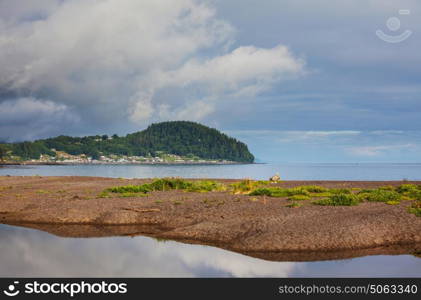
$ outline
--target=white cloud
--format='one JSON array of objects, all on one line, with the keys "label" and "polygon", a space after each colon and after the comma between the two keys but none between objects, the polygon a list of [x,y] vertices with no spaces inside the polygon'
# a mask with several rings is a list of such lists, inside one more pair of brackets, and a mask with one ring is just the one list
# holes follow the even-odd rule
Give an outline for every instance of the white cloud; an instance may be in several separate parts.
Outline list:
[{"label": "white cloud", "polygon": [[46,233],[37,231],[0,225],[0,233],[2,240],[0,247],[0,258],[3,264],[0,270],[0,276],[43,276],[48,277],[71,276],[134,277],[195,277],[218,276],[251,277],[263,276],[280,277],[288,277],[302,263],[286,262],[275,262],[258,259],[213,247],[185,244],[172,241],[158,242],[154,239],[140,236],[134,238],[122,237],[95,238],[77,239],[56,237]]},{"label": "white cloud", "polygon": [[230,134],[241,136],[258,137],[265,139],[271,139],[272,142],[275,141],[279,143],[321,143],[331,141],[331,140],[346,139],[359,136],[363,132],[354,130],[347,130],[325,131],[302,131],[274,130],[244,130],[242,131],[230,131]]},{"label": "white cloud", "polygon": [[[272,84],[286,78],[303,74],[304,62],[294,57],[286,47],[280,45],[270,49],[262,49],[251,46],[235,48],[232,52],[209,59],[201,60],[195,58],[187,61],[177,69],[169,71],[161,71],[153,74],[153,81],[150,77],[140,81],[141,90],[146,89],[150,92],[141,92],[144,96],[133,102],[134,109],[131,118],[134,122],[150,118],[155,109],[151,107],[153,100],[158,100],[153,96],[161,89],[173,89],[186,96],[185,102],[180,106],[169,103],[161,104],[158,116],[177,119],[184,118],[199,120],[214,110],[214,104],[221,98],[226,99],[247,96],[253,96],[270,88]],[[139,109],[145,105],[147,113],[142,113]]]},{"label": "white cloud", "polygon": [[[26,4],[24,10],[15,5],[7,5],[1,2],[1,6],[4,10],[0,17],[0,89],[12,93],[28,94],[38,96],[47,93],[51,101],[75,108],[83,118],[93,121],[98,120],[108,123],[127,118],[136,123],[143,123],[162,118],[190,118],[200,120],[216,109],[218,100],[246,95],[253,95],[270,89],[274,82],[302,74],[305,62],[294,57],[286,47],[281,45],[268,49],[251,46],[232,48],[236,31],[229,23],[217,18],[215,9],[207,3],[193,0],[118,0],[100,0],[44,1],[38,0],[40,7]],[[5,17],[13,13],[15,18]]]},{"label": "white cloud", "polygon": [[406,144],[402,145],[389,145],[375,146],[371,146],[351,147],[346,149],[350,154],[358,156],[376,156],[384,154],[388,152],[389,151],[410,149],[416,147],[415,145],[411,144]]},{"label": "white cloud", "polygon": [[32,98],[20,98],[13,101],[6,101],[0,104],[0,121],[2,124],[14,122],[20,122],[24,121],[29,118],[32,118],[38,115],[52,116],[56,114],[64,114],[68,108],[64,105],[58,105],[50,101],[44,101]]},{"label": "white cloud", "polygon": [[346,130],[341,131],[289,131],[285,132],[283,136],[278,140],[281,142],[320,142],[321,140],[325,140],[333,138],[335,139],[342,138],[357,136],[361,133],[360,131]]},{"label": "white cloud", "polygon": [[173,80],[173,84],[187,86],[192,83],[201,82],[209,84],[211,89],[217,93],[222,93],[227,91],[238,93],[242,87],[252,85],[260,85],[262,90],[269,84],[279,80],[284,76],[288,76],[302,72],[303,64],[301,60],[295,59],[286,46],[280,45],[270,49],[257,48],[252,46],[240,47],[227,54],[203,61],[194,60],[190,60],[172,75]]}]

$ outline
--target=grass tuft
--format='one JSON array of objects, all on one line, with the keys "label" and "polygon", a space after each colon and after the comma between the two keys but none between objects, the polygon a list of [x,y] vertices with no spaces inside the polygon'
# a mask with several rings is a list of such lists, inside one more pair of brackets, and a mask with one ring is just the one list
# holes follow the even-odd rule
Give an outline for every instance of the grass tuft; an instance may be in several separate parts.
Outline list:
[{"label": "grass tuft", "polygon": [[326,188],[321,186],[312,185],[308,186],[302,186],[300,187],[306,190],[311,193],[323,193],[328,192],[328,188]]},{"label": "grass tuft", "polygon": [[421,217],[421,201],[417,201],[411,205],[408,209],[409,212],[414,214],[418,217]]},{"label": "grass tuft", "polygon": [[365,200],[371,202],[383,202],[385,203],[389,201],[400,201],[402,196],[398,193],[394,191],[385,190],[377,189],[378,190],[373,190],[370,192],[360,193],[359,196],[360,200]]},{"label": "grass tuft", "polygon": [[233,183],[229,186],[234,194],[248,194],[254,190],[266,184],[266,182],[264,181],[256,181],[249,179],[245,179],[239,182]]},{"label": "grass tuft", "polygon": [[351,190],[350,189],[342,188],[333,188],[328,191],[332,194],[352,194]]},{"label": "grass tuft", "polygon": [[397,192],[402,193],[413,192],[419,190],[419,187],[417,185],[411,184],[402,184],[397,188]]},{"label": "grass tuft", "polygon": [[271,196],[274,188],[257,188],[248,195],[255,196]]},{"label": "grass tuft", "polygon": [[121,193],[119,194],[126,193],[147,193],[153,190],[149,184],[145,184],[141,185],[132,185],[113,187],[106,190],[112,193]]},{"label": "grass tuft", "polygon": [[361,202],[360,201],[356,195],[352,194],[337,194],[333,195],[328,198],[317,200],[312,202],[313,204],[327,206],[353,206],[357,205]]},{"label": "grass tuft", "polygon": [[155,179],[152,183],[148,183],[140,185],[130,185],[114,187],[106,189],[104,192],[116,193],[121,195],[122,197],[139,196],[143,196],[153,191],[183,190],[191,192],[200,192],[221,191],[226,190],[225,185],[214,181],[187,181],[183,179],[177,178],[163,178],[161,179]]},{"label": "grass tuft", "polygon": [[272,187],[274,188],[258,188],[251,192],[249,195],[254,196],[264,196],[262,195],[273,197],[290,197],[296,195],[301,195],[310,196],[310,193],[305,189],[301,187],[289,188],[290,189],[286,188]]},{"label": "grass tuft", "polygon": [[311,199],[310,196],[304,195],[294,195],[288,198],[290,199],[287,200],[300,201],[309,200]]}]

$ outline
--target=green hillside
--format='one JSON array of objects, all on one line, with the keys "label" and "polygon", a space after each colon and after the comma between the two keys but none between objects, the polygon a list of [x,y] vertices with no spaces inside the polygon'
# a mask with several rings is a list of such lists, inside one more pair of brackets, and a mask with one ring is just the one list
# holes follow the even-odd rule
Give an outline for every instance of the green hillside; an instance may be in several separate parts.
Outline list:
[{"label": "green hillside", "polygon": [[26,159],[38,159],[41,154],[56,155],[52,149],[74,155],[84,154],[96,159],[101,155],[155,156],[159,153],[175,154],[181,156],[196,156],[205,159],[221,159],[239,162],[254,162],[254,156],[249,152],[247,145],[216,130],[197,123],[185,121],[173,121],[152,124],[147,129],[121,137],[114,135],[111,138],[106,135],[100,136],[74,137],[62,136],[30,142],[26,142],[6,144],[0,144],[0,155],[4,156],[8,153]]}]

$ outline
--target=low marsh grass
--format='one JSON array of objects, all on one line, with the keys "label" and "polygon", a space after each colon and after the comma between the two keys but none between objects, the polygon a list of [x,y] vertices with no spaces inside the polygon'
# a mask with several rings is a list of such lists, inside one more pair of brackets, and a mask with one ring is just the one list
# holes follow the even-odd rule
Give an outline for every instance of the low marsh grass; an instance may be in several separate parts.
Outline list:
[{"label": "low marsh grass", "polygon": [[311,193],[310,196],[313,197],[317,198],[324,197],[322,198],[329,197],[332,195],[330,192],[324,192],[322,193]]},{"label": "low marsh grass", "polygon": [[395,187],[388,185],[390,186],[383,186],[378,188],[379,190],[394,191],[396,190]]},{"label": "low marsh grass", "polygon": [[305,195],[294,195],[290,197],[289,196],[288,200],[299,201],[303,201],[312,199],[310,198],[312,197]]},{"label": "low marsh grass", "polygon": [[353,206],[357,205],[361,202],[360,201],[356,195],[352,194],[336,194],[327,198],[313,201],[312,203],[317,205],[330,206]]},{"label": "low marsh grass", "polygon": [[114,187],[108,189],[105,191],[108,191],[112,193],[121,193],[119,194],[126,193],[147,193],[151,191],[152,190],[149,184],[145,184],[141,185],[130,185]]},{"label": "low marsh grass", "polygon": [[328,192],[328,188],[326,188],[321,186],[312,185],[308,186],[302,186],[300,187],[306,190],[311,193],[323,193]]},{"label": "low marsh grass", "polygon": [[421,201],[417,201],[411,205],[408,209],[409,212],[414,214],[418,217],[421,217]]},{"label": "low marsh grass", "polygon": [[398,192],[406,198],[412,200],[421,200],[421,185],[407,184],[403,184],[397,188],[397,192]]},{"label": "low marsh grass", "polygon": [[230,184],[230,188],[234,194],[248,194],[254,190],[266,185],[270,183],[267,181],[256,181],[249,179],[244,179],[244,180]]},{"label": "low marsh grass", "polygon": [[298,195],[310,196],[310,192],[303,188],[302,187],[288,188],[273,187],[271,188],[258,188],[251,192],[249,195],[254,196],[264,196],[262,195],[273,197],[289,197],[293,196]]},{"label": "low marsh grass", "polygon": [[401,200],[401,196],[398,192],[387,190],[375,189],[377,190],[372,190],[369,192],[360,193],[358,196],[360,200],[363,200],[371,202],[383,202],[385,203],[389,201],[399,201]]},{"label": "low marsh grass", "polygon": [[352,194],[352,191],[350,189],[342,188],[333,188],[328,191],[332,194]]},{"label": "low marsh grass", "polygon": [[190,192],[203,192],[220,191],[224,191],[228,188],[226,186],[220,183],[213,181],[208,180],[206,181],[196,181],[192,182],[192,184],[189,188],[185,189]]},{"label": "low marsh grass", "polygon": [[114,187],[106,189],[103,193],[109,192],[112,193],[116,193],[125,196],[125,195],[136,194],[136,196],[142,196],[154,191],[182,190],[190,192],[199,192],[222,191],[227,189],[223,184],[213,181],[208,180],[206,181],[187,181],[183,179],[177,178],[163,178],[161,179],[156,179],[151,183],[147,183],[139,185],[130,185]]},{"label": "low marsh grass", "polygon": [[257,188],[248,195],[252,196],[271,196],[275,188]]},{"label": "low marsh grass", "polygon": [[421,186],[419,186],[412,184],[401,184],[396,190],[398,191],[396,192],[403,193],[416,191],[421,189]]}]

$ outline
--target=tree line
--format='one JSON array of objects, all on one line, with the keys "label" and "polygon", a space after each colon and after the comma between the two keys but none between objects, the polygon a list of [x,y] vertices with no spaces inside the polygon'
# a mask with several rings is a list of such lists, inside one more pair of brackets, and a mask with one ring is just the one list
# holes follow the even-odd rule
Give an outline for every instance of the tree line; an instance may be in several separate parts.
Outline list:
[{"label": "tree line", "polygon": [[120,137],[116,134],[112,136],[102,135],[80,137],[60,136],[46,139],[16,143],[0,144],[0,160],[9,152],[24,159],[38,159],[41,154],[56,155],[52,149],[74,155],[84,154],[97,160],[100,155],[112,155],[110,154],[133,156],[155,156],[161,152],[183,156],[197,156],[204,159],[222,159],[240,162],[254,162],[254,157],[249,151],[247,145],[216,130],[195,122],[181,121],[171,121],[151,124],[147,129]]}]

